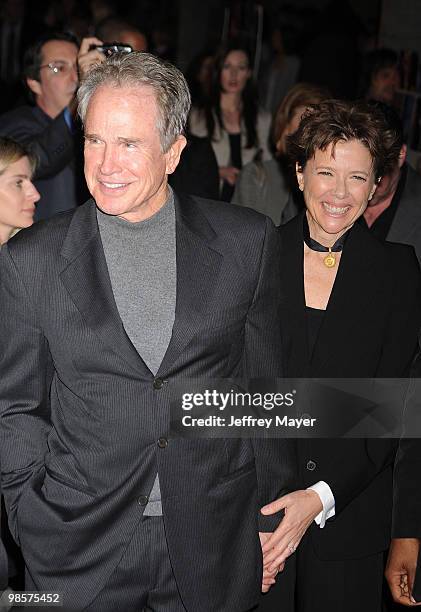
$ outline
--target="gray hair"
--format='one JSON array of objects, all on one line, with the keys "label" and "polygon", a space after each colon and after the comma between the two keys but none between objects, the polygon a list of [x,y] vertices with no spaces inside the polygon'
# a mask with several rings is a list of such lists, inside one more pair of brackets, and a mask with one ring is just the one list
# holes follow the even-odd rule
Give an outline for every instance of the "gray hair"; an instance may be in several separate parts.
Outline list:
[{"label": "gray hair", "polygon": [[91,97],[98,88],[104,85],[118,87],[133,87],[150,86],[155,92],[158,108],[158,127],[162,149],[165,153],[179,136],[183,134],[191,104],[190,92],[185,78],[181,72],[173,65],[158,58],[152,54],[141,52],[133,52],[131,53],[114,53],[103,62],[93,67],[82,82],[78,90],[78,113],[82,121],[85,121],[88,105]]}]

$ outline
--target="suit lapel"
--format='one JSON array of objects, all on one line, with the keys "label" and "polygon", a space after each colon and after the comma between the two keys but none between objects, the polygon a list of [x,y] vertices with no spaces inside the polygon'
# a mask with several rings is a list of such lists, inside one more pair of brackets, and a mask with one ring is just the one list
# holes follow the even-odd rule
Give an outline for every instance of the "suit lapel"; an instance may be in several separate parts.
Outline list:
[{"label": "suit lapel", "polygon": [[158,372],[164,374],[175,363],[182,352],[196,334],[199,334],[207,315],[206,311],[216,284],[223,256],[209,245],[215,238],[215,233],[195,202],[186,196],[175,197],[176,217],[177,289],[175,320],[171,339],[167,350]]},{"label": "suit lapel", "polygon": [[281,284],[283,296],[282,305],[282,339],[285,352],[285,370],[288,376],[300,377],[305,376],[309,361],[305,307],[305,299],[303,275],[303,214],[300,214],[286,225],[280,228],[281,246]]},{"label": "suit lapel", "polygon": [[[118,354],[139,374],[153,376],[139,355],[126,334],[116,306],[96,218],[96,209],[94,201],[90,201],[75,211],[61,252],[64,262],[60,277],[65,287],[86,322],[101,339],[107,345]],[[215,286],[222,259],[221,254],[211,248],[209,244],[215,237],[215,233],[195,202],[186,197],[180,199],[176,198],[176,229],[177,287],[175,320],[171,339],[158,373],[164,374],[177,359],[184,348],[200,330],[206,315],[207,304]]]},{"label": "suit lapel", "polygon": [[61,279],[69,294],[85,321],[107,346],[122,357],[138,374],[153,376],[132,344],[125,331],[115,302],[96,218],[95,202],[91,200],[84,205],[76,209],[65,240],[61,253],[65,260],[61,275]]}]

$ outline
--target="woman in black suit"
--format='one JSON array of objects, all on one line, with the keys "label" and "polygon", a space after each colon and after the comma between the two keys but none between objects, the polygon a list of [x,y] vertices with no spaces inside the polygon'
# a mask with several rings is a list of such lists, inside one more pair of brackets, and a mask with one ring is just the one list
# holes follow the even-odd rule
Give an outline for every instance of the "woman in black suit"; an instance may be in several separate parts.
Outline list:
[{"label": "woman in black suit", "polygon": [[[421,311],[420,273],[412,247],[380,242],[372,236],[364,223],[358,222],[374,192],[381,176],[389,171],[399,154],[399,148],[379,111],[360,103],[328,101],[311,108],[304,116],[297,131],[289,138],[288,151],[296,166],[297,179],[306,204],[306,211],[281,228],[282,286],[285,292],[283,312],[283,342],[286,374],[290,377],[406,377],[416,349]],[[396,447],[395,440],[363,439],[306,439],[297,443],[301,489],[263,508],[264,515],[285,509],[285,517],[278,528],[263,546],[266,586],[273,582],[273,574],[297,548],[296,609],[302,612],[380,612],[382,608],[382,590],[385,552],[389,546],[392,497],[392,470]],[[262,606],[262,610],[282,610],[280,603]]]}]

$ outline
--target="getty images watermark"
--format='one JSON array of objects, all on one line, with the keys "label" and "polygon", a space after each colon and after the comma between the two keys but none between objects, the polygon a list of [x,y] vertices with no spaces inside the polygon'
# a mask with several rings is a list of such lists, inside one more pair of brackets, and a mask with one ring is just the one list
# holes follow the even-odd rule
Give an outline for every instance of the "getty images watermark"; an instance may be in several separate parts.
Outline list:
[{"label": "getty images watermark", "polygon": [[[206,389],[202,392],[190,393],[183,393],[181,399],[182,411],[189,411],[199,408],[208,408],[215,409],[221,412],[241,408],[257,408],[268,412],[275,408],[284,406],[288,408],[293,406],[296,394],[296,390],[284,393],[277,392],[271,393],[254,393],[231,390],[227,392],[222,392],[215,389],[210,390]],[[215,415],[201,416],[185,415],[181,417],[181,422],[184,427],[215,427],[245,427],[270,429],[272,427],[294,427],[298,429],[302,427],[314,427],[317,420],[306,415],[297,418],[291,417],[286,414],[271,416],[256,416],[249,414],[238,415],[236,411],[228,416]]]},{"label": "getty images watermark", "polygon": [[194,438],[275,437],[332,438],[399,438],[404,436],[421,438],[421,379],[268,379],[262,380],[209,379],[199,380],[168,381],[164,391],[170,395],[170,423],[169,434],[175,437]]}]

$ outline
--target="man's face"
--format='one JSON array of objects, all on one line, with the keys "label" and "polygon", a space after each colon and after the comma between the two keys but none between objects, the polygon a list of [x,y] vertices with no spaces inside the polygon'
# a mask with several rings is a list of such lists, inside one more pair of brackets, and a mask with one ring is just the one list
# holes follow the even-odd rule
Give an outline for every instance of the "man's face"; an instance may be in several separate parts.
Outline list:
[{"label": "man's face", "polygon": [[389,174],[383,176],[378,183],[376,191],[372,199],[368,204],[369,207],[373,207],[383,202],[387,199],[393,197],[397,187],[399,181],[400,175],[400,167],[397,162],[394,168]]},{"label": "man's face", "polygon": [[392,199],[396,191],[400,179],[402,166],[404,165],[407,153],[407,145],[403,144],[400,150],[399,156],[392,171],[382,177],[377,185],[377,187],[373,197],[369,202],[368,206],[373,207]]},{"label": "man's face", "polygon": [[400,85],[400,77],[398,68],[396,65],[380,69],[373,77],[371,84],[371,97],[376,100],[391,104]]},{"label": "man's face", "polygon": [[[35,94],[37,105],[48,115],[54,119],[63,109],[69,105],[74,96],[78,85],[77,64],[77,59],[78,49],[76,45],[66,41],[52,40],[45,43],[42,48],[41,57],[41,65],[39,81],[28,79],[28,85]],[[47,66],[50,64],[54,66],[54,70]]]},{"label": "man's face", "polygon": [[158,126],[158,109],[155,93],[150,86],[130,87],[116,87],[105,85],[96,90],[89,101],[85,122],[85,175],[88,187],[98,206],[105,213],[121,217],[132,222],[141,221],[150,217],[165,203],[167,196],[167,175],[174,171],[178,163],[181,152],[185,145],[185,138],[180,136],[165,154],[162,150]]}]

